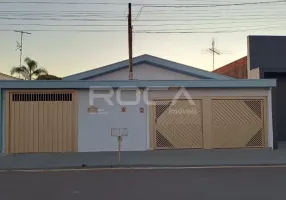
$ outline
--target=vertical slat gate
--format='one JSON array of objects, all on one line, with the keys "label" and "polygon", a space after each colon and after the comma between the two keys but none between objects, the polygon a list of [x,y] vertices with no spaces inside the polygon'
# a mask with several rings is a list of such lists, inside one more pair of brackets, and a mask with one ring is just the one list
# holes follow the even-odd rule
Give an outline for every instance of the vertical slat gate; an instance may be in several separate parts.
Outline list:
[{"label": "vertical slat gate", "polygon": [[9,113],[9,125],[6,137],[8,137],[6,141],[7,153],[18,153],[41,152],[72,152],[77,151],[77,116],[75,116],[77,107],[76,101],[76,96],[74,91],[40,92],[29,92],[22,91],[20,92],[9,92],[9,107],[8,105]]}]

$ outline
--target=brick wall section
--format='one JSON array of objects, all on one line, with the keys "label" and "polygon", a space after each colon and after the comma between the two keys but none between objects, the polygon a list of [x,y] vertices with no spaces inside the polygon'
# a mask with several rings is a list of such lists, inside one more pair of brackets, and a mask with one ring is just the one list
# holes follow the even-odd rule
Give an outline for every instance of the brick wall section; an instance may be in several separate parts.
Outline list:
[{"label": "brick wall section", "polygon": [[248,78],[247,71],[247,56],[244,57],[226,65],[215,70],[213,72],[224,75],[239,79],[246,79]]}]

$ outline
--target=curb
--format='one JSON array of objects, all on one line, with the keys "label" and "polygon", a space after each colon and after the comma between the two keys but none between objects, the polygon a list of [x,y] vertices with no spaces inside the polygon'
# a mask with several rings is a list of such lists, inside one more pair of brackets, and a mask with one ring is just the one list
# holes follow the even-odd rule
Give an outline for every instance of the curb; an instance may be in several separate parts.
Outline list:
[{"label": "curb", "polygon": [[185,166],[181,165],[180,166],[176,165],[108,165],[86,166],[82,166],[61,167],[39,168],[24,168],[14,169],[8,168],[4,169],[0,169],[0,172],[34,172],[55,171],[53,172],[60,171],[90,171],[95,170],[93,171],[108,170],[169,170],[174,169],[172,170],[185,169],[220,169],[241,168],[281,168],[286,167],[285,163],[282,164],[263,164],[257,165],[259,164],[239,165],[183,165]]}]

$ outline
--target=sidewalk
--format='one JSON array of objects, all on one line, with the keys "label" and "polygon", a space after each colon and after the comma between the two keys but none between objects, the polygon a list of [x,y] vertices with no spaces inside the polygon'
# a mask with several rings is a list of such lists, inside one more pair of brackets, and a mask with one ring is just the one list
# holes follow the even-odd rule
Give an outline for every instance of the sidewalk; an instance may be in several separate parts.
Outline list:
[{"label": "sidewalk", "polygon": [[56,153],[34,154],[0,155],[0,170],[40,169],[56,169],[71,168],[94,167],[99,168],[104,167],[168,167],[172,166],[176,167],[185,166],[226,166],[249,165],[286,165],[286,149],[283,148],[278,150],[258,149],[214,150],[167,150],[138,152],[122,152],[121,157],[121,162],[119,163],[117,159],[117,152],[76,153]]}]

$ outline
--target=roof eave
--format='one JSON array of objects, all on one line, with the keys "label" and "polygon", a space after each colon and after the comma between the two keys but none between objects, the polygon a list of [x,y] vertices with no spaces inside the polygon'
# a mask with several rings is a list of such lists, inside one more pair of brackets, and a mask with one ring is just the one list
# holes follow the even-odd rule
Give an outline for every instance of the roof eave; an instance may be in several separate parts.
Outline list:
[{"label": "roof eave", "polygon": [[63,80],[35,81],[7,80],[0,80],[0,87],[3,89],[88,89],[94,87],[107,87],[111,88],[128,87],[138,88],[165,87],[174,87],[197,88],[269,88],[276,87],[276,79],[258,79],[254,80],[250,79],[220,80],[213,80],[210,79],[206,80],[157,80],[151,80],[113,81],[67,81]]}]

